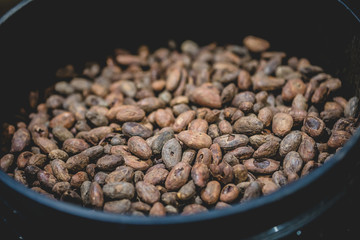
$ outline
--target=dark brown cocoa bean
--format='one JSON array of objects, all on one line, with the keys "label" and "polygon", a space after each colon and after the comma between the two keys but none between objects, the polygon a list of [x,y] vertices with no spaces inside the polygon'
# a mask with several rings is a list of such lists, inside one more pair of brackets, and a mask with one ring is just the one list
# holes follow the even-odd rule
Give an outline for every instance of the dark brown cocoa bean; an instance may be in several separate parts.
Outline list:
[{"label": "dark brown cocoa bean", "polygon": [[196,151],[192,149],[188,149],[184,151],[182,155],[181,161],[184,162],[188,163],[188,164],[192,165],[193,162],[196,156]]},{"label": "dark brown cocoa bean", "polygon": [[280,89],[285,83],[285,79],[281,78],[277,78],[272,76],[268,76],[261,72],[259,72],[252,76],[251,80],[252,80],[253,89],[255,90],[264,91],[272,91],[278,89]]},{"label": "dark brown cocoa bean", "polygon": [[174,138],[174,131],[171,129],[169,128],[164,131],[156,135],[155,134],[155,138],[151,144],[151,148],[154,155],[159,154],[162,152],[162,149],[165,143],[169,140],[173,138]]},{"label": "dark brown cocoa bean", "polygon": [[87,156],[91,161],[97,159],[102,156],[102,155],[104,151],[104,147],[103,147],[99,145],[91,147],[90,147],[81,152],[81,154]]},{"label": "dark brown cocoa bean", "polygon": [[219,165],[211,164],[210,167],[210,171],[211,175],[219,181],[224,184],[230,183],[233,179],[234,177],[233,169],[232,168],[229,164],[225,162],[221,162]]},{"label": "dark brown cocoa bean", "polygon": [[206,184],[210,177],[210,172],[208,167],[206,164],[199,162],[201,163],[195,163],[191,170],[191,177],[193,180],[195,185],[201,187],[205,187]]},{"label": "dark brown cocoa bean", "polygon": [[251,81],[251,77],[248,71],[244,70],[240,70],[238,76],[237,81],[237,85],[240,90],[247,90],[251,87],[252,83]]},{"label": "dark brown cocoa bean", "polygon": [[178,139],[183,142],[186,146],[190,148],[197,149],[197,150],[203,148],[209,148],[212,143],[212,141],[211,137],[204,133],[188,130],[187,131],[183,131],[178,134]]},{"label": "dark brown cocoa bean", "polygon": [[254,115],[249,115],[251,116],[247,116],[241,117],[234,123],[233,128],[236,133],[239,133],[249,135],[254,135],[259,133],[263,130],[264,124]]},{"label": "dark brown cocoa bean", "polygon": [[292,152],[287,153],[283,161],[283,168],[285,173],[293,172],[297,173],[302,169],[303,161],[299,153],[294,151],[290,151]]},{"label": "dark brown cocoa bean", "polygon": [[218,125],[221,135],[230,134],[232,134],[233,131],[231,123],[225,120],[223,120],[219,122]]},{"label": "dark brown cocoa bean", "polygon": [[325,123],[320,119],[316,117],[310,116],[309,116],[304,119],[304,123],[303,128],[306,133],[310,136],[314,138],[319,137],[323,132],[325,125]]},{"label": "dark brown cocoa bean", "polygon": [[116,168],[124,163],[124,158],[120,155],[106,155],[102,157],[96,162],[96,166],[99,170],[108,171],[112,171],[116,169]]},{"label": "dark brown cocoa bean", "polygon": [[196,187],[194,183],[195,182],[191,180],[180,188],[176,195],[178,199],[182,201],[186,201],[190,199],[194,196],[195,196],[196,192]]},{"label": "dark brown cocoa bean", "polygon": [[[86,206],[90,205],[89,192],[91,184],[91,182],[90,181],[86,181],[84,182],[83,182],[80,188],[80,195],[84,206]],[[70,188],[70,183],[69,186]]]},{"label": "dark brown cocoa bean", "polygon": [[159,201],[160,199],[160,193],[158,189],[153,185],[149,183],[147,183],[143,181],[140,181],[136,183],[136,192],[140,199],[146,203],[150,204],[154,204],[154,203]]},{"label": "dark brown cocoa bean", "polygon": [[66,163],[64,161],[57,159],[50,161],[52,171],[54,175],[59,181],[66,182],[70,181],[71,178],[66,167]]},{"label": "dark brown cocoa bean", "polygon": [[277,153],[280,145],[278,141],[272,140],[273,141],[269,141],[263,144],[253,153],[253,157],[256,158],[265,158],[274,157]]},{"label": "dark brown cocoa bean", "polygon": [[180,114],[176,119],[174,123],[173,128],[174,132],[178,132],[176,133],[183,131],[188,125],[195,117],[196,114],[195,111],[191,110]]},{"label": "dark brown cocoa bean", "polygon": [[221,98],[219,92],[213,85],[209,84],[206,83],[199,87],[194,89],[192,92],[192,96],[191,99],[194,103],[199,105],[203,107],[216,108],[221,108],[222,103]]},{"label": "dark brown cocoa bean", "polygon": [[174,91],[177,87],[179,84],[181,76],[181,69],[178,67],[174,67],[168,72],[166,82],[166,89],[169,91]]},{"label": "dark brown cocoa bean", "polygon": [[131,206],[131,201],[127,199],[121,199],[123,200],[112,201],[106,202],[104,205],[104,211],[112,213],[121,214],[127,213],[130,210]]},{"label": "dark brown cocoa bean", "polygon": [[105,197],[112,199],[131,199],[134,197],[135,193],[135,188],[133,184],[126,182],[116,182],[112,183],[109,183],[104,185],[102,190]]},{"label": "dark brown cocoa bean", "polygon": [[312,161],[308,161],[304,166],[301,172],[301,177],[302,177],[308,174],[312,171],[319,167],[319,164],[314,161],[310,160]]},{"label": "dark brown cocoa bean", "polygon": [[27,147],[30,143],[30,132],[25,128],[19,128],[14,134],[12,138],[11,147],[10,152],[19,152],[23,151],[25,147]]},{"label": "dark brown cocoa bean", "polygon": [[168,205],[172,205],[176,207],[179,205],[177,196],[177,192],[166,192],[161,195],[161,200],[164,204]]},{"label": "dark brown cocoa bean", "polygon": [[143,110],[148,113],[158,109],[161,108],[165,107],[165,102],[160,99],[156,97],[146,97],[137,102],[137,106],[141,108]]},{"label": "dark brown cocoa bean", "polygon": [[165,186],[169,191],[176,190],[177,190],[183,186],[187,181],[189,177],[191,169],[191,167],[188,163],[184,162],[180,162],[174,166],[169,173],[167,177],[165,182]]},{"label": "dark brown cocoa bean", "polygon": [[313,138],[312,138],[306,134],[307,133],[302,132],[302,140],[299,146],[298,151],[303,161],[307,162],[311,160],[315,159],[317,153],[316,144],[316,143]]},{"label": "dark brown cocoa bean", "polygon": [[206,148],[203,148],[198,151],[195,161],[195,163],[203,163],[208,166],[212,163],[212,154],[210,149]]},{"label": "dark brown cocoa bean", "polygon": [[271,174],[279,169],[280,165],[280,162],[268,158],[264,158],[256,159],[252,158],[244,161],[244,165],[250,172],[264,174]]},{"label": "dark brown cocoa bean", "polygon": [[206,204],[210,205],[215,204],[218,200],[220,196],[221,186],[219,182],[217,181],[209,181],[206,186],[201,192],[201,198]]},{"label": "dark brown cocoa bean", "polygon": [[306,86],[302,80],[300,79],[294,78],[296,79],[291,79],[287,81],[287,82],[282,89],[282,93],[281,95],[283,100],[288,102],[293,100],[297,94],[304,94],[306,89]]},{"label": "dark brown cocoa bean", "polygon": [[253,148],[248,146],[243,146],[245,147],[239,147],[227,153],[232,154],[237,158],[237,159],[242,160],[250,158],[253,154],[254,153],[254,149]]},{"label": "dark brown cocoa bean", "polygon": [[230,183],[230,184],[225,185],[222,189],[220,195],[220,201],[227,203],[230,203],[236,200],[238,197],[240,193],[239,189],[237,188],[235,184]]},{"label": "dark brown cocoa bean", "polygon": [[122,181],[131,182],[133,178],[134,174],[134,173],[133,169],[127,166],[121,166],[117,168],[116,169],[116,170],[108,174],[105,180],[106,183],[120,182]]},{"label": "dark brown cocoa bean", "polygon": [[56,143],[49,139],[44,137],[38,137],[34,139],[33,139],[35,144],[41,149],[41,151],[47,154],[51,152],[53,150],[58,149],[58,145],[57,147]]},{"label": "dark brown cocoa bean", "polygon": [[217,125],[215,124],[210,124],[208,130],[207,134],[212,138],[216,138],[216,137],[220,136],[220,131]]},{"label": "dark brown cocoa bean", "polygon": [[99,183],[97,184],[104,185],[106,183],[106,179],[108,175],[107,173],[101,171],[97,172],[94,176],[93,181]]},{"label": "dark brown cocoa bean", "polygon": [[77,154],[69,158],[66,162],[66,168],[71,172],[75,172],[80,171],[85,169],[85,168],[89,163],[89,157],[86,156],[81,154]]},{"label": "dark brown cocoa bean", "polygon": [[328,146],[335,149],[341,147],[350,139],[351,135],[349,132],[345,131],[337,130],[339,131],[333,131],[327,143]]},{"label": "dark brown cocoa bean", "polygon": [[60,197],[65,191],[70,190],[71,187],[69,182],[58,182],[53,186],[52,191],[56,196]]},{"label": "dark brown cocoa bean", "polygon": [[236,94],[231,103],[231,105],[238,108],[242,102],[246,102],[255,103],[256,98],[254,93],[250,91],[244,91],[237,94]]},{"label": "dark brown cocoa bean", "polygon": [[241,146],[245,146],[248,143],[249,139],[246,135],[240,134],[230,134],[226,135],[223,135],[219,137],[215,138],[213,142],[219,144],[221,148],[227,151],[230,150],[232,150]]},{"label": "dark brown cocoa bean", "polygon": [[25,167],[24,171],[27,179],[31,182],[36,180],[37,179],[37,175],[38,171],[42,170],[38,167],[33,165],[29,165]]},{"label": "dark brown cocoa bean", "polygon": [[158,217],[165,216],[166,214],[166,210],[163,204],[159,202],[155,202],[149,212],[149,216]]},{"label": "dark brown cocoa bean", "polygon": [[182,212],[182,215],[186,215],[195,214],[202,212],[206,212],[207,210],[207,208],[199,204],[193,203],[195,204],[190,204],[185,206]]},{"label": "dark brown cocoa bean", "polygon": [[212,156],[212,163],[215,164],[219,164],[222,159],[222,153],[220,145],[217,143],[213,143],[210,147],[211,152]]},{"label": "dark brown cocoa bean", "polygon": [[149,138],[152,134],[152,130],[148,128],[141,124],[134,122],[127,122],[123,124],[122,129],[123,133],[127,136],[131,137],[133,136],[137,136],[141,137],[145,139]]},{"label": "dark brown cocoa bean", "polygon": [[28,162],[28,165],[32,165],[42,168],[47,164],[48,160],[46,156],[47,155],[41,154],[35,154],[31,156]]},{"label": "dark brown cocoa bean", "polygon": [[226,103],[231,102],[235,95],[236,95],[237,91],[237,89],[234,83],[230,83],[225,87],[221,93],[221,100],[222,104]]},{"label": "dark brown cocoa bean", "polygon": [[149,204],[139,201],[137,202],[132,202],[131,205],[131,210],[140,211],[146,213],[150,211],[151,207]]},{"label": "dark brown cocoa bean", "polygon": [[271,134],[262,135],[258,134],[260,135],[254,135],[250,137],[249,138],[250,145],[256,149],[260,147],[263,144],[269,141],[273,141],[274,140],[280,142],[281,140],[281,139]]},{"label": "dark brown cocoa bean", "polygon": [[69,129],[73,126],[76,120],[74,114],[70,112],[64,112],[51,119],[51,121],[49,123],[49,127],[52,128],[56,127],[57,126],[61,126],[66,128]]},{"label": "dark brown cocoa bean", "polygon": [[71,179],[70,183],[72,188],[77,189],[81,187],[82,183],[89,180],[87,173],[83,171],[80,171],[78,172],[71,177]]},{"label": "dark brown cocoa bean", "polygon": [[28,184],[25,173],[23,170],[15,169],[14,172],[14,180],[16,180],[16,181],[21,183],[26,186],[28,186]]},{"label": "dark brown cocoa bean", "polygon": [[20,153],[17,159],[16,164],[18,169],[24,169],[28,163],[29,159],[34,155],[33,153],[28,151],[23,151],[25,152]]},{"label": "dark brown cocoa bean", "polygon": [[62,126],[57,126],[52,129],[52,134],[53,134],[55,138],[61,142],[63,142],[68,139],[73,138],[74,138],[74,135],[66,128]]},{"label": "dark brown cocoa bean", "polygon": [[200,132],[207,133],[208,127],[208,122],[206,120],[202,119],[195,119],[189,123],[188,130],[196,131]]},{"label": "dark brown cocoa bean", "polygon": [[345,107],[344,108],[344,116],[347,117],[356,118],[358,113],[359,98],[355,96],[355,97],[350,98],[347,103]]},{"label": "dark brown cocoa bean", "polygon": [[172,138],[165,143],[162,149],[162,159],[166,167],[166,168],[171,169],[178,163],[181,161],[182,155],[182,149],[180,143],[174,138]]},{"label": "dark brown cocoa bean", "polygon": [[300,131],[294,130],[296,131],[291,131],[290,133],[286,135],[280,143],[279,152],[280,156],[284,157],[286,154],[292,151],[297,151],[300,144],[302,140],[302,135]]},{"label": "dark brown cocoa bean", "polygon": [[271,123],[273,118],[273,114],[272,110],[268,107],[263,107],[265,108],[260,109],[258,113],[258,118],[264,125],[266,127],[270,126]]},{"label": "dark brown cocoa bean", "polygon": [[261,188],[262,188],[260,183],[257,181],[252,181],[246,188],[242,200],[241,198],[241,202],[244,202],[258,197],[261,196],[262,193]]},{"label": "dark brown cocoa bean", "polygon": [[143,160],[141,160],[135,156],[131,155],[123,155],[123,157],[125,164],[126,165],[134,169],[135,170],[145,170],[152,166],[152,162],[150,159],[145,161]]},{"label": "dark brown cocoa bean", "polygon": [[156,185],[163,184],[165,181],[169,173],[169,171],[163,168],[156,168],[152,170],[147,172],[144,176],[143,181],[147,183],[151,184],[155,186]]},{"label": "dark brown cocoa bean", "polygon": [[250,51],[255,52],[261,52],[265,51],[270,47],[270,43],[266,40],[255,36],[250,36],[252,35],[248,36],[243,39],[243,43],[247,49],[248,48]]},{"label": "dark brown cocoa bean", "polygon": [[50,191],[56,183],[57,181],[55,177],[51,174],[45,171],[41,170],[40,169],[37,173],[37,179],[39,180],[41,187],[45,189]]},{"label": "dark brown cocoa bean", "polygon": [[233,166],[234,182],[237,184],[242,183],[240,182],[245,182],[248,178],[248,173],[247,169],[244,165],[240,164],[237,164]]},{"label": "dark brown cocoa bean", "polygon": [[128,139],[128,147],[131,152],[138,157],[142,159],[148,159],[151,157],[152,153],[150,146],[148,145],[144,139],[138,136],[134,136]]},{"label": "dark brown cocoa bean", "polygon": [[76,154],[80,153],[90,147],[88,143],[82,139],[74,138],[69,138],[71,139],[67,139],[63,144],[63,150],[68,153],[73,155]]},{"label": "dark brown cocoa bean", "polygon": [[278,113],[274,115],[272,122],[272,131],[273,131],[275,135],[282,137],[289,133],[291,130],[293,126],[293,119],[290,114],[284,113]]},{"label": "dark brown cocoa bean", "polygon": [[96,208],[102,208],[104,203],[104,197],[103,192],[101,187],[98,183],[94,182],[92,182],[89,189],[89,204]]}]

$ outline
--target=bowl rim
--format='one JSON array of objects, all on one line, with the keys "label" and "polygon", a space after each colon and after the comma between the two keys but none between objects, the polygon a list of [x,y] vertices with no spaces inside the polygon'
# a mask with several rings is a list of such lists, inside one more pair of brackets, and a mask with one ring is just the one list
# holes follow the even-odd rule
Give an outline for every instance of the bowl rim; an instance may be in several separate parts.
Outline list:
[{"label": "bowl rim", "polygon": [[[311,184],[319,180],[321,176],[332,170],[343,161],[346,161],[345,157],[357,144],[360,140],[360,129],[357,129],[353,135],[340,150],[333,155],[330,160],[309,174],[294,182],[282,187],[278,190],[270,194],[246,202],[233,204],[231,208],[215,209],[195,214],[187,215],[172,215],[164,217],[154,217],[132,216],[121,214],[108,213],[103,211],[95,210],[69,203],[51,199],[30,189],[7,175],[6,173],[0,171],[0,181],[6,186],[21,195],[51,209],[77,217],[103,222],[130,225],[167,225],[187,223],[202,221],[207,221],[219,218],[228,217],[233,215],[237,215],[262,207],[272,204],[297,192],[304,189]],[[10,18],[16,13],[28,6],[33,0],[23,0],[11,9],[0,18],[0,27]],[[360,20],[348,6],[343,1],[338,0],[356,19],[359,23]]]}]

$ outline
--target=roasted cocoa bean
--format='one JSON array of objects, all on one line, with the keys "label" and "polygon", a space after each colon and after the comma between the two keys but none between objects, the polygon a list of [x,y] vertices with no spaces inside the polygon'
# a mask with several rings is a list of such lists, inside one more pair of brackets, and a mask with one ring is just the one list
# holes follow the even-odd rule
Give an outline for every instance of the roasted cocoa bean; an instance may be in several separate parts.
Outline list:
[{"label": "roasted cocoa bean", "polygon": [[165,186],[169,191],[176,190],[177,190],[183,186],[187,181],[190,174],[191,168],[191,167],[188,163],[184,162],[179,162],[172,168],[167,177],[165,182]]},{"label": "roasted cocoa bean", "polygon": [[272,122],[272,130],[276,136],[282,137],[289,133],[291,130],[293,126],[293,119],[291,115],[286,113],[278,113],[274,115]]},{"label": "roasted cocoa bean", "polygon": [[215,204],[218,200],[220,196],[221,186],[219,182],[217,181],[209,181],[206,186],[201,192],[201,198],[206,204],[210,205]]},{"label": "roasted cocoa bean", "polygon": [[274,157],[277,153],[280,145],[278,141],[274,140],[273,140],[265,143],[260,146],[259,147],[253,154],[253,157],[256,158],[265,158]]},{"label": "roasted cocoa bean", "polygon": [[241,117],[234,123],[233,128],[236,133],[244,134],[249,135],[253,135],[261,133],[262,129],[263,131],[264,126],[263,122],[258,119],[255,115],[249,115],[251,116],[247,116]]},{"label": "roasted cocoa bean", "polygon": [[220,201],[227,203],[230,203],[236,200],[238,197],[240,193],[239,189],[237,188],[235,184],[230,183],[230,184],[225,185],[222,189],[220,195]]},{"label": "roasted cocoa bean", "polygon": [[140,199],[146,203],[150,204],[154,204],[154,203],[159,201],[160,199],[160,193],[158,189],[153,185],[149,183],[147,183],[143,181],[140,181],[136,183],[136,192]]},{"label": "roasted cocoa bean", "polygon": [[135,192],[135,188],[133,184],[126,182],[116,182],[112,183],[109,183],[104,185],[102,190],[105,197],[112,199],[132,199],[134,196]]},{"label": "roasted cocoa bean", "polygon": [[30,144],[30,132],[25,128],[19,128],[14,134],[12,138],[11,147],[10,152],[20,152],[24,150],[24,148]]},{"label": "roasted cocoa bean", "polygon": [[176,195],[179,200],[184,201],[191,199],[196,193],[196,185],[195,187],[194,181],[191,180],[180,188]]},{"label": "roasted cocoa bean", "polygon": [[123,164],[124,162],[124,158],[120,155],[106,155],[102,157],[96,162],[96,166],[99,170],[106,171],[111,171],[115,170],[115,168]]},{"label": "roasted cocoa bean", "polygon": [[209,167],[205,164],[201,162],[199,163],[195,163],[191,170],[191,177],[195,185],[199,187],[205,187],[206,184],[210,177],[210,174]]},{"label": "roasted cocoa bean", "polygon": [[144,139],[138,136],[134,136],[130,138],[129,139],[127,144],[129,149],[133,154],[142,159],[148,159],[151,157],[152,153],[150,146],[147,143]]},{"label": "roasted cocoa bean", "polygon": [[242,134],[226,134],[228,135],[223,135],[214,139],[213,142],[219,144],[220,147],[224,150],[229,151],[227,150],[232,150],[239,147],[247,145],[249,139],[246,135]]},{"label": "roasted cocoa bean", "polygon": [[64,161],[57,159],[55,159],[50,162],[52,170],[53,173],[56,178],[60,181],[66,182],[70,181],[71,178],[66,167],[66,163]]},{"label": "roasted cocoa bean", "polygon": [[285,155],[291,151],[297,151],[299,146],[302,141],[302,135],[300,131],[294,130],[296,131],[292,131],[284,137],[282,141],[280,142],[279,151],[280,156],[284,157]]},{"label": "roasted cocoa bean", "polygon": [[261,158],[257,159],[251,158],[253,159],[246,160],[244,161],[244,165],[250,172],[264,174],[271,174],[279,169],[280,165],[280,162],[267,158]]},{"label": "roasted cocoa bean", "polygon": [[182,148],[179,142],[174,138],[172,138],[165,143],[162,149],[162,159],[166,167],[166,168],[171,169],[178,163],[181,161],[182,155]]},{"label": "roasted cocoa bean", "polygon": [[183,131],[178,134],[178,139],[184,143],[187,147],[192,148],[197,150],[203,148],[209,148],[212,143],[212,141],[211,137],[204,133],[200,132],[199,132],[188,130],[184,131]]}]

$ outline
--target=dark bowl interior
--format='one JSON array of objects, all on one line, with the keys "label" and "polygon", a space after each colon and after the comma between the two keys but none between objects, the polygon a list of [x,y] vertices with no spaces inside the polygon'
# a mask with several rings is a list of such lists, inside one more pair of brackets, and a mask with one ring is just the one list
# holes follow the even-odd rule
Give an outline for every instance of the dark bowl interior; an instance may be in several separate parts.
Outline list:
[{"label": "dark bowl interior", "polygon": [[[216,42],[222,45],[229,44],[242,44],[243,37],[251,34],[265,38],[271,42],[271,50],[285,51],[288,56],[306,57],[315,65],[321,66],[329,73],[343,80],[343,94],[348,97],[359,94],[359,26],[359,22],[340,1],[242,1],[238,4],[227,2],[195,4],[182,2],[165,3],[132,1],[111,2],[56,1],[22,1],[24,6],[8,19],[4,18],[0,21],[0,78],[3,84],[0,90],[0,108],[2,112],[0,122],[13,122],[20,108],[27,105],[29,90],[44,89],[54,83],[56,69],[67,64],[73,64],[79,72],[87,61],[96,61],[103,64],[107,56],[112,55],[115,48],[120,47],[136,52],[138,46],[144,44],[149,46],[151,50],[167,46],[168,40],[173,39],[179,44],[188,39],[194,40],[200,45]],[[221,211],[212,211],[194,216],[178,216],[166,218],[143,218],[113,215],[77,207],[69,204],[52,201],[29,190],[0,173],[1,199],[21,214],[20,220],[16,217],[17,221],[25,223],[21,231],[31,236],[31,226],[37,221],[52,230],[54,224],[48,224],[48,218],[54,223],[66,224],[67,228],[73,231],[94,226],[102,230],[102,234],[112,234],[120,230],[124,233],[140,230],[144,232],[166,231],[170,229],[181,234],[183,228],[205,231],[211,227],[225,228],[232,232],[239,226],[244,226],[239,237],[257,234],[287,222],[295,226],[300,226],[311,220],[291,221],[300,216],[306,219],[310,219],[318,215],[319,206],[329,206],[342,192],[353,172],[354,159],[359,150],[355,149],[360,135],[358,131],[340,153],[335,156],[333,160],[300,181],[290,185],[271,195]],[[287,227],[288,231],[293,231],[296,227]],[[25,111],[32,111],[27,106]],[[98,234],[90,231],[89,235]]]}]

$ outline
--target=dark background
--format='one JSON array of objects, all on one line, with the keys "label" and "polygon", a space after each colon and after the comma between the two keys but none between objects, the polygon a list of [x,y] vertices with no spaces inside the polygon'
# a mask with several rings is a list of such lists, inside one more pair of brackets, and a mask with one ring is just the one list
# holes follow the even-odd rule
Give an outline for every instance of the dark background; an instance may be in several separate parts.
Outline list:
[{"label": "dark background", "polygon": [[[333,207],[314,221],[285,238],[286,240],[297,239],[359,239],[358,235],[360,208],[360,186],[359,188],[360,181],[358,175],[351,184],[350,190],[346,196]],[[2,214],[3,210],[0,205],[0,239],[19,239],[14,230],[13,226],[8,225]],[[20,1],[16,0],[0,0],[0,17],[9,9]],[[360,15],[359,8],[352,3],[353,10]],[[311,197],[310,195],[305,197]]]}]

